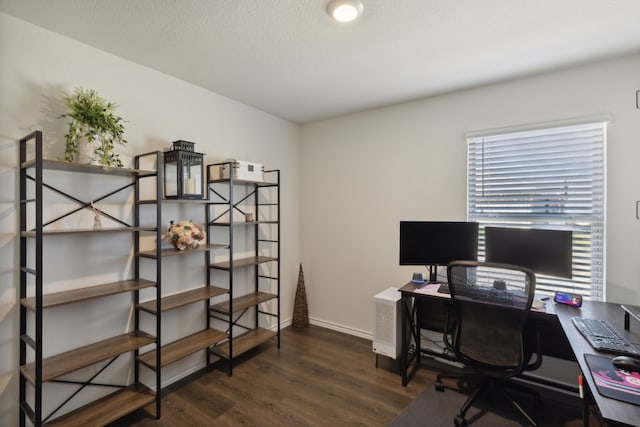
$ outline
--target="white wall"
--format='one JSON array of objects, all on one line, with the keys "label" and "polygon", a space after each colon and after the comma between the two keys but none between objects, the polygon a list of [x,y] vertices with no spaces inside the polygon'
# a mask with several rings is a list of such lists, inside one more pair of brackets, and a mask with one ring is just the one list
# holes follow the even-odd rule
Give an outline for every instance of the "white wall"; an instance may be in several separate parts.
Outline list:
[{"label": "white wall", "polygon": [[[78,86],[95,89],[104,97],[120,104],[119,113],[126,118],[128,145],[122,152],[126,164],[137,153],[160,149],[177,138],[195,141],[197,150],[207,153],[207,163],[230,157],[261,162],[268,167],[282,169],[282,233],[283,321],[290,319],[299,262],[302,258],[310,315],[313,322],[367,337],[372,331],[372,295],[386,288],[406,283],[414,267],[398,267],[398,222],[402,219],[465,219],[466,176],[464,132],[608,113],[614,118],[609,131],[608,210],[608,300],[640,303],[639,265],[634,258],[640,248],[634,202],[640,199],[637,138],[640,134],[640,110],[635,109],[635,91],[640,88],[640,55],[633,56],[332,119],[303,126],[301,135],[297,126],[247,106],[4,15],[0,16],[0,175],[3,191],[0,201],[0,426],[17,424],[18,368],[18,296],[17,139],[36,128],[44,130],[48,157],[55,158],[63,152],[64,121],[57,118],[62,111],[59,101],[61,90],[69,91]],[[76,320],[94,309],[105,319],[101,326],[121,327],[123,320],[108,316],[112,308],[95,305],[84,309],[69,307],[54,313],[66,328],[78,327]],[[50,330],[50,347],[69,345],[69,341],[87,339],[84,333],[71,338],[65,329]],[[51,273],[57,278],[55,286],[65,286],[65,270],[53,266]],[[74,254],[81,250],[62,242],[60,254]],[[127,302],[115,297],[105,301],[114,305]],[[169,373],[176,376],[190,366],[183,366]]]},{"label": "white wall", "polygon": [[[0,199],[0,425],[17,425],[18,415],[19,315],[19,243],[16,233],[18,226],[17,140],[33,130],[40,129],[44,132],[47,158],[56,158],[64,152],[65,121],[58,118],[62,111],[60,101],[62,90],[69,92],[78,86],[94,89],[103,97],[119,104],[118,113],[125,118],[127,146],[119,151],[127,167],[132,166],[131,159],[136,154],[165,148],[176,139],[195,141],[197,150],[206,154],[205,163],[231,158],[263,163],[268,168],[281,169],[282,247],[282,321],[286,323],[291,318],[299,261],[299,183],[299,126],[195,86],[87,46],[0,13],[0,167],[2,190]],[[125,330],[128,324],[127,297],[113,296],[94,303],[71,305],[53,311],[45,322],[45,355],[68,348],[76,342],[96,339],[97,335]],[[114,238],[105,242],[91,241],[91,246],[81,246],[65,239],[55,240],[56,248],[48,253],[46,277],[52,279],[57,291],[71,285],[64,279],[68,272],[76,283],[86,277],[94,284],[124,275],[122,267],[117,272],[101,271],[96,273],[93,268],[80,269],[84,274],[77,275],[74,257],[89,255],[86,265],[112,263],[116,265],[130,254],[121,254],[119,248],[128,248],[127,238]],[[204,357],[199,355],[164,372],[163,380],[175,378],[204,364]],[[193,326],[172,314],[167,317],[167,333],[179,333]],[[50,395],[61,399],[69,393],[69,387],[62,389],[44,388]],[[166,213],[165,220],[187,218],[174,218]],[[96,327],[100,332],[92,333],[91,327]]]},{"label": "white wall", "polygon": [[313,321],[364,336],[370,336],[372,329],[372,295],[391,286],[402,286],[417,267],[399,267],[398,262],[398,225],[400,220],[464,220],[466,216],[466,132],[605,114],[613,116],[608,135],[607,300],[640,304],[640,264],[636,261],[640,248],[640,223],[635,218],[635,201],[640,199],[640,111],[635,106],[635,93],[640,87],[640,54],[608,61],[478,88],[305,125],[302,129],[301,167],[301,247],[310,315]]}]

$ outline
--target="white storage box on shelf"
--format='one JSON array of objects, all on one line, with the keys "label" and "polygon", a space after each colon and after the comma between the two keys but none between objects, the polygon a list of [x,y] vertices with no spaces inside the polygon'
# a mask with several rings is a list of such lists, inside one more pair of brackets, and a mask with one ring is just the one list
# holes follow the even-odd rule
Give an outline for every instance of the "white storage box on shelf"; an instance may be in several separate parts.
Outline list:
[{"label": "white storage box on shelf", "polygon": [[230,173],[229,169],[231,169],[233,174],[233,179],[258,182],[264,182],[264,167],[262,164],[232,159],[228,159],[220,168],[220,179],[230,179]]}]

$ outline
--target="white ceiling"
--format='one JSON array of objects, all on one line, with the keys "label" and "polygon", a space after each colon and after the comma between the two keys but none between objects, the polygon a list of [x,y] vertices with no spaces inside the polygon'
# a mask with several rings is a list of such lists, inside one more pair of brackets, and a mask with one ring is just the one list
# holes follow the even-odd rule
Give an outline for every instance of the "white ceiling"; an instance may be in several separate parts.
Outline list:
[{"label": "white ceiling", "polygon": [[294,122],[303,123],[391,104],[633,52],[640,51],[640,0],[363,0],[364,11],[360,21],[346,25],[333,22],[326,13],[327,0],[0,0],[0,11],[189,82]]}]

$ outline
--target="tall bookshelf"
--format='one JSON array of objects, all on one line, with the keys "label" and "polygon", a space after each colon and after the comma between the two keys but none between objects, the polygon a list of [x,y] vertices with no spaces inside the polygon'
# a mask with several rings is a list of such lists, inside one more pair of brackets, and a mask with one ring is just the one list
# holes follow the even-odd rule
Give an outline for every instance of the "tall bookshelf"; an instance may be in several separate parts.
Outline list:
[{"label": "tall bookshelf", "polygon": [[[100,216],[114,225],[101,228],[70,228],[66,219],[77,213],[94,209],[91,202],[101,202],[125,191],[137,193],[141,178],[154,180],[157,189],[160,185],[158,170],[116,168],[106,169],[100,166],[70,163],[43,158],[43,132],[36,131],[19,140],[20,239],[20,425],[25,426],[27,418],[33,425],[105,425],[129,413],[155,402],[156,417],[160,417],[160,395],[151,389],[159,390],[159,372],[153,384],[146,385],[139,381],[139,364],[136,357],[142,347],[158,347],[160,330],[146,331],[139,328],[139,311],[136,306],[141,290],[151,288],[159,297],[161,290],[158,282],[141,278],[137,267],[138,257],[133,256],[133,277],[121,280],[84,286],[69,286],[66,290],[53,292],[48,287],[49,276],[43,253],[45,247],[61,240],[80,245],[87,241],[123,233],[131,235],[130,243],[122,249],[125,261],[121,271],[131,262],[125,253],[136,252],[140,231],[155,233],[160,236],[157,224],[141,227],[138,223],[137,212],[122,208],[122,218],[98,209]],[[128,332],[96,340],[88,336],[86,344],[54,354],[43,345],[47,329],[55,327],[47,317],[47,312],[55,307],[75,305],[121,293],[130,293],[133,318]],[[114,361],[125,354],[132,354],[134,376],[131,384],[107,384],[94,380],[98,375],[107,370]],[[45,414],[43,410],[44,385],[53,382],[64,383],[75,387],[57,407]],[[112,388],[117,390],[68,412],[68,404],[89,387]],[[90,202],[73,195],[79,189],[85,189],[86,176],[98,177],[102,188],[107,187],[112,189],[93,196]],[[49,195],[64,199],[73,206],[61,213],[50,213],[46,206]],[[84,369],[96,364],[96,373],[82,380],[66,379],[67,375]],[[65,179],[47,181],[53,171],[64,175]],[[70,259],[67,268],[72,269],[82,260]],[[88,319],[73,319],[79,323]]]},{"label": "tall bookshelf", "polygon": [[[227,325],[228,340],[212,348],[211,353],[229,361],[229,375],[232,375],[233,362],[235,358],[275,337],[279,349],[280,341],[280,170],[264,171],[265,181],[259,182],[234,178],[233,173],[228,178],[220,179],[214,171],[224,166],[231,170],[233,165],[229,162],[208,165],[208,180],[210,198],[207,219],[208,230],[227,245],[227,254],[212,259],[209,268],[214,272],[225,273],[229,298],[211,306],[209,310],[212,318]],[[247,270],[251,270],[248,280],[253,283],[241,283],[238,278],[243,270],[246,278]],[[252,240],[252,248],[242,244],[248,240]],[[247,214],[253,215],[251,219],[247,220]],[[241,240],[237,234],[246,237]]]},{"label": "tall bookshelf", "polygon": [[[225,332],[212,328],[205,309],[202,316],[202,329],[165,343],[166,339],[162,338],[159,360],[155,349],[145,353],[139,357],[140,362],[154,370],[158,370],[202,350],[206,350],[221,341],[226,340],[228,336]],[[206,268],[203,264],[202,271],[205,278],[202,283],[188,289],[161,295],[160,300],[152,299],[139,304],[138,309],[157,317],[159,313],[178,310],[190,305],[205,301],[206,308],[210,305],[209,301],[227,293],[227,289],[213,285],[206,277]],[[208,259],[210,252],[225,247],[225,245],[208,243],[196,249],[181,251],[174,248],[161,248],[158,252],[156,249],[140,252],[139,256],[143,258],[154,259],[193,257],[199,254],[204,256],[204,260]],[[206,200],[197,201],[191,200],[166,200],[161,201],[165,204],[174,203],[203,204]],[[174,259],[173,263],[179,266],[180,260]],[[150,201],[142,201],[139,203],[153,203]],[[167,269],[168,263],[164,262],[163,266]],[[160,270],[159,278],[164,274]]]}]

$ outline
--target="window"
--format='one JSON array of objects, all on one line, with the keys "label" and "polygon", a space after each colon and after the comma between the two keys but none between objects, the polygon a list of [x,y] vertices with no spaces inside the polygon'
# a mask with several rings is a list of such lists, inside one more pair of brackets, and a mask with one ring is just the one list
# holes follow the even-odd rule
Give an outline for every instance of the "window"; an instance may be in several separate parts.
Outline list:
[{"label": "window", "polygon": [[551,293],[557,290],[579,293],[593,300],[604,300],[605,258],[605,164],[606,122],[601,122],[523,131],[468,136],[468,219],[480,223],[479,260],[484,258],[484,226],[505,226],[573,230],[573,271],[571,280],[541,275],[537,275],[537,289],[542,293]]}]

